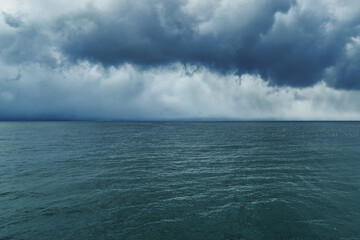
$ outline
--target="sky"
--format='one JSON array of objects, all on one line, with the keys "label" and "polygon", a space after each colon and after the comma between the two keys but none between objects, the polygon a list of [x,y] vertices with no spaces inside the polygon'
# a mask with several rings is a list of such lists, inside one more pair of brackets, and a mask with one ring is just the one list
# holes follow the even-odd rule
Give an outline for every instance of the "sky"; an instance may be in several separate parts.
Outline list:
[{"label": "sky", "polygon": [[0,0],[0,120],[184,120],[188,119],[217,120],[360,120],[360,0],[146,0],[30,0]]}]

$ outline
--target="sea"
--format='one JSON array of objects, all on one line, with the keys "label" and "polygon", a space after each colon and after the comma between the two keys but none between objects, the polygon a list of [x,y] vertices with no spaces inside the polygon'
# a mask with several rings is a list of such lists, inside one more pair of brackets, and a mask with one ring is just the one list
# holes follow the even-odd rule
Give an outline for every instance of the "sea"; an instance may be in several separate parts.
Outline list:
[{"label": "sea", "polygon": [[162,239],[166,240],[187,239],[360,239],[360,122],[207,122],[203,121],[195,122],[51,122],[0,122],[0,239],[128,239],[139,240]]}]

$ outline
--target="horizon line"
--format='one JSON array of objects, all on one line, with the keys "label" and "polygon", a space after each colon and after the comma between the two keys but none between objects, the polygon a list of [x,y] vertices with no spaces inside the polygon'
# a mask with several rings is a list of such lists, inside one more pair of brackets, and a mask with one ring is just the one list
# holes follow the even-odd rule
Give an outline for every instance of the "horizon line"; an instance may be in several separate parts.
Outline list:
[{"label": "horizon line", "polygon": [[152,118],[146,119],[108,119],[110,120],[104,119],[72,119],[50,118],[9,118],[1,119],[0,117],[0,122],[360,122],[360,120],[338,119],[278,119],[237,119],[215,118],[189,118],[167,119],[150,119]]}]

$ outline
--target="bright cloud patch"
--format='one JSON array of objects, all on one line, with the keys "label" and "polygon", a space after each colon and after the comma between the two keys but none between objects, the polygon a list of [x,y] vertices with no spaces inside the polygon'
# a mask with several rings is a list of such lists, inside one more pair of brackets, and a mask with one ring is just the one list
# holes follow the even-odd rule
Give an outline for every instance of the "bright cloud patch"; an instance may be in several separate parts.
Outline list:
[{"label": "bright cloud patch", "polygon": [[349,119],[360,119],[360,96],[357,92],[331,89],[322,82],[312,87],[300,89],[289,87],[281,87],[271,86],[257,75],[245,75],[239,76],[232,74],[222,75],[203,67],[187,66],[176,64],[162,68],[143,70],[129,64],[117,68],[113,67],[105,68],[85,61],[67,68],[50,70],[39,65],[30,65],[23,68],[19,74],[14,70],[8,69],[7,73],[8,79],[0,83],[0,107],[2,111],[2,118],[18,118],[16,117],[51,119],[91,119],[106,120],[137,119],[293,119],[307,120],[312,119]]}]

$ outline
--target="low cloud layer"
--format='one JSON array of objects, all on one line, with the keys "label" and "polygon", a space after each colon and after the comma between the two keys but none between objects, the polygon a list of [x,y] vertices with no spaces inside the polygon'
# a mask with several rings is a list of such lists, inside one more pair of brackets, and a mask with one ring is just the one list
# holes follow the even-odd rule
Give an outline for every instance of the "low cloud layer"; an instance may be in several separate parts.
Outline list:
[{"label": "low cloud layer", "polygon": [[244,75],[240,77],[235,74],[220,74],[202,67],[192,66],[185,66],[180,63],[154,69],[142,70],[135,66],[127,64],[117,68],[113,67],[106,68],[87,62],[82,62],[64,70],[50,69],[37,64],[24,67],[20,74],[15,69],[3,69],[7,74],[9,80],[0,82],[0,106],[2,118],[13,119],[21,118],[28,119],[133,120],[216,119],[232,120],[277,119],[302,120],[353,120],[360,119],[360,94],[356,91],[337,90],[327,87],[323,82],[308,88],[281,87],[271,86],[258,76]]},{"label": "low cloud layer", "polygon": [[262,119],[360,119],[359,94],[360,82],[360,3],[356,0],[320,0],[315,2],[308,0],[261,0],[257,1],[243,0],[236,1],[224,0],[127,0],[119,1],[105,0],[53,1],[35,0],[30,2],[23,0],[12,1],[4,0],[0,5],[0,119],[30,118],[77,119],[174,119],[197,118]]}]

